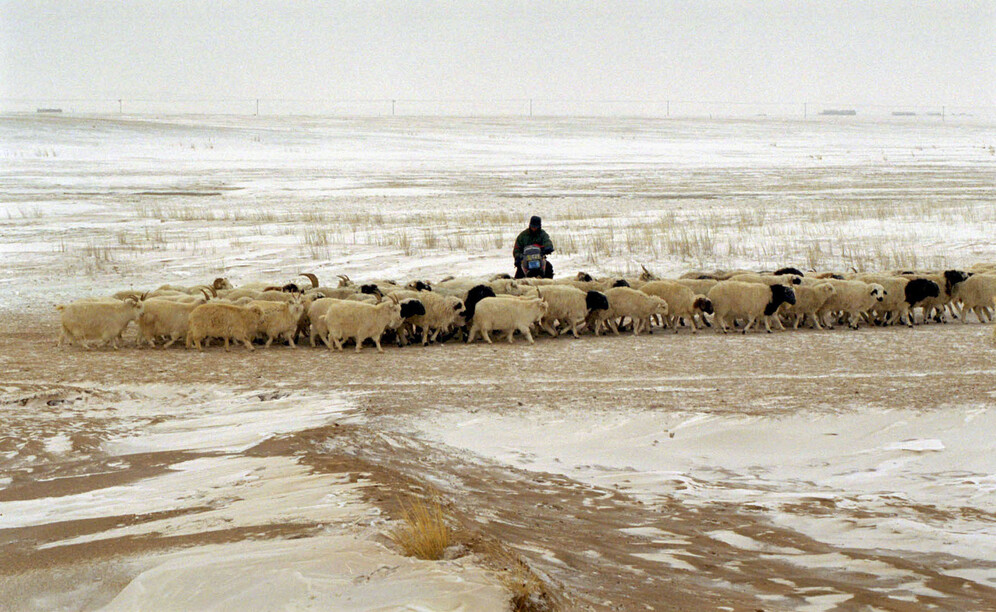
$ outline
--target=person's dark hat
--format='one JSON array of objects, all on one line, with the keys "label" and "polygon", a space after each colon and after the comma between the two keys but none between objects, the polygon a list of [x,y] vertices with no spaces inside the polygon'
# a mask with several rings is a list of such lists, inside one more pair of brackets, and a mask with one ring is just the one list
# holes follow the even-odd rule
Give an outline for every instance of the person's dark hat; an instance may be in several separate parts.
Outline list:
[{"label": "person's dark hat", "polygon": [[533,216],[530,218],[529,227],[536,229],[541,229],[541,218],[538,216]]}]

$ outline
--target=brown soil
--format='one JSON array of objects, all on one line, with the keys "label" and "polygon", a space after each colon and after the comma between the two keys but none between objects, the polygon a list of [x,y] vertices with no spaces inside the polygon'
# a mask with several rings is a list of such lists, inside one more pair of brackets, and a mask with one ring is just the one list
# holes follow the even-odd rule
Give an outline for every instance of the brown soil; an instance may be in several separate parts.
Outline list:
[{"label": "brown soil", "polygon": [[[563,609],[771,609],[767,595],[781,595],[802,606],[801,594],[853,593],[846,607],[898,610],[996,608],[996,590],[940,573],[939,568],[958,566],[959,560],[941,554],[906,556],[837,549],[773,525],[752,507],[721,502],[692,508],[675,499],[645,504],[624,490],[595,488],[560,475],[526,471],[486,461],[405,434],[404,423],[421,414],[447,409],[502,412],[510,407],[575,408],[607,413],[622,408],[738,414],[831,413],[870,407],[934,410],[970,403],[992,403],[996,382],[987,327],[957,323],[906,328],[735,335],[657,333],[651,336],[540,340],[537,344],[447,345],[338,354],[322,349],[220,350],[85,350],[55,347],[55,323],[24,315],[6,315],[0,323],[0,388],[0,450],[21,450],[0,464],[0,475],[14,479],[0,494],[2,501],[54,497],[147,477],[181,459],[157,453],[129,458],[127,468],[108,468],[111,459],[96,452],[100,439],[117,426],[113,415],[84,422],[72,410],[74,399],[125,383],[221,384],[268,393],[278,388],[349,393],[365,418],[361,424],[339,423],[274,438],[250,450],[250,454],[296,456],[316,470],[361,475],[370,481],[364,495],[395,517],[398,495],[432,489],[442,496],[450,513],[465,525],[468,541],[498,541],[514,550],[547,584]],[[314,525],[276,525],[175,539],[150,535],[137,542],[120,539],[40,551],[39,545],[133,521],[154,520],[153,516],[108,517],[106,524],[78,521],[20,529],[0,529],[0,602],[11,603],[9,588],[44,589],[46,571],[66,577],[60,584],[91,577],[87,569],[116,556],[250,537],[304,537]],[[766,543],[813,553],[842,552],[855,559],[873,558],[917,575],[940,596],[901,601],[882,594],[883,578],[859,572],[815,570],[773,561],[769,556],[728,546],[703,534],[722,528]],[[652,526],[690,542],[672,546],[674,555],[695,567],[695,571],[678,570],[633,555],[662,549],[661,544],[619,529]],[[85,458],[68,461],[46,456],[42,447],[25,449],[24,442],[40,432],[56,433],[71,427],[74,449]],[[795,511],[815,514],[861,512],[815,498]],[[106,572],[110,587],[128,581],[120,573]]]}]

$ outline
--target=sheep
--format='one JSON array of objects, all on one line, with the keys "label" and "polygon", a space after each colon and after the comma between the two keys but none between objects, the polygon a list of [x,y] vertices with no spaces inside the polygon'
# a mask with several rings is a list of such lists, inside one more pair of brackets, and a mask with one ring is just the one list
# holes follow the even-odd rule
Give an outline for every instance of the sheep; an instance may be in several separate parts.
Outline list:
[{"label": "sheep", "polygon": [[698,329],[695,323],[695,317],[713,313],[713,307],[711,302],[705,295],[695,294],[689,287],[674,281],[658,280],[646,283],[640,288],[642,292],[659,297],[667,303],[668,309],[668,324],[672,326],[677,334],[679,318],[687,321],[693,333],[697,333]]},{"label": "sheep", "polygon": [[486,285],[477,285],[469,290],[466,295],[466,299],[464,300],[465,308],[462,314],[463,318],[468,322],[472,320],[474,316],[477,303],[488,297],[496,297],[494,290],[490,287]]},{"label": "sheep", "polygon": [[316,346],[315,337],[319,337],[331,350],[332,346],[328,334],[328,330],[324,316],[332,304],[342,301],[334,298],[319,298],[311,302],[308,308],[307,314],[310,321],[309,337],[312,348]]},{"label": "sheep", "polygon": [[659,277],[647,269],[645,265],[641,264],[642,271],[639,276],[639,280],[645,283],[651,281],[660,280]]},{"label": "sheep", "polygon": [[[835,289],[834,294],[829,297],[821,308],[818,314],[821,321],[826,322],[826,313],[841,312],[849,317],[848,325],[852,328],[856,329],[863,313],[867,312],[886,298],[886,289],[880,284],[854,280],[827,280]],[[832,324],[827,323],[828,328],[833,329]]]},{"label": "sheep", "polygon": [[996,263],[976,263],[969,267],[966,271],[971,274],[996,274]]},{"label": "sheep", "polygon": [[254,298],[257,301],[279,302],[290,303],[300,298],[298,293],[286,292],[279,288],[268,288],[268,289],[257,294]]},{"label": "sheep", "polygon": [[817,313],[829,297],[836,293],[833,285],[824,281],[813,285],[804,284],[793,288],[796,298],[796,303],[791,305],[785,310],[785,315],[795,315],[793,329],[798,329],[800,322],[804,324],[807,317],[811,319],[814,328],[822,329]]},{"label": "sheep", "polygon": [[804,277],[805,275],[803,272],[796,268],[792,267],[784,267],[777,270],[772,274],[777,275],[794,275],[800,277]]},{"label": "sheep", "polygon": [[200,342],[205,339],[204,346],[208,346],[211,338],[223,338],[225,351],[229,351],[229,340],[241,341],[250,352],[254,350],[251,340],[263,316],[263,310],[257,303],[246,306],[238,306],[227,304],[210,302],[198,306],[190,313],[188,330],[185,345],[188,350],[193,344],[199,350],[204,350]]},{"label": "sheep", "polygon": [[730,280],[732,276],[743,274],[754,274],[754,272],[747,270],[738,269],[736,270],[716,270],[711,272],[701,271],[693,271],[682,274],[680,278],[685,279],[698,279],[696,280],[710,279],[718,281],[726,280]]},{"label": "sheep", "polygon": [[940,272],[925,272],[905,271],[900,274],[910,280],[917,279],[923,279],[935,282],[940,289],[938,297],[924,299],[920,304],[923,310],[923,322],[927,323],[930,318],[938,322],[946,322],[944,314],[951,304],[953,293],[958,284],[970,278],[965,272],[953,269]]},{"label": "sheep", "polygon": [[432,292],[432,287],[430,282],[425,280],[413,280],[408,283],[405,287],[406,289],[419,292]]},{"label": "sheep", "polygon": [[[574,287],[568,286],[554,286],[548,285],[536,287],[538,297],[546,301],[548,305],[548,309],[540,321],[540,327],[551,336],[557,336],[569,332],[573,333],[575,338],[579,337],[578,330],[584,326],[589,312],[588,301],[588,294]],[[555,322],[563,328],[558,332],[554,326]]]},{"label": "sheep", "polygon": [[908,324],[911,328],[915,321],[914,308],[918,305],[933,299],[939,298],[941,293],[940,286],[932,280],[915,278],[909,281],[904,288],[904,300],[909,311]]},{"label": "sheep", "polygon": [[496,295],[503,295],[520,296],[525,295],[527,290],[526,286],[521,284],[518,280],[502,278],[490,281],[488,285],[492,288]]},{"label": "sheep", "polygon": [[234,302],[243,298],[258,299],[263,291],[253,288],[240,287],[221,294],[223,298]]},{"label": "sheep", "polygon": [[968,312],[974,312],[980,323],[992,321],[992,316],[989,311],[996,296],[996,274],[974,274],[954,287],[953,297],[961,302],[960,314],[963,323],[968,323]]},{"label": "sheep", "polygon": [[61,328],[57,346],[61,346],[65,341],[78,342],[86,349],[90,349],[90,342],[95,340],[99,342],[98,347],[111,343],[114,349],[118,350],[118,341],[131,321],[136,320],[144,310],[144,302],[130,298],[122,301],[109,298],[94,300],[79,300],[69,304],[55,306],[61,314]]},{"label": "sheep", "polygon": [[464,302],[455,296],[443,295],[428,291],[404,291],[395,294],[403,300],[416,298],[422,303],[424,311],[421,315],[412,316],[410,322],[413,328],[421,328],[422,332],[421,342],[424,346],[430,342],[435,342],[440,333],[444,333],[454,327],[463,325],[461,314],[465,310]]},{"label": "sheep", "polygon": [[877,322],[888,325],[899,321],[912,328],[913,323],[910,308],[911,304],[907,300],[907,290],[910,280],[904,277],[886,274],[860,274],[855,276],[854,280],[858,280],[868,283],[876,283],[882,285],[885,292],[882,300],[874,305],[872,311],[877,315]]},{"label": "sheep", "polygon": [[687,287],[692,290],[695,294],[708,295],[708,293],[719,281],[712,279],[688,279],[680,278],[678,279],[674,279],[675,282]]},{"label": "sheep", "polygon": [[481,300],[476,306],[467,343],[472,342],[476,334],[480,334],[488,343],[493,344],[488,331],[496,330],[507,331],[507,339],[510,343],[514,342],[514,331],[520,331],[526,338],[530,344],[534,344],[534,340],[530,331],[530,327],[544,316],[548,310],[548,303],[538,298],[500,297],[488,297]]},{"label": "sheep", "polygon": [[179,302],[162,298],[151,298],[144,301],[144,308],[142,314],[138,317],[139,337],[139,346],[143,341],[155,348],[155,337],[169,337],[163,348],[170,348],[178,339],[186,337],[189,327],[189,315],[196,308],[207,301],[204,297],[193,302]]},{"label": "sheep", "polygon": [[300,322],[307,309],[306,305],[299,297],[290,302],[279,302],[260,300],[253,301],[249,306],[257,306],[262,313],[254,335],[259,334],[265,334],[268,338],[263,348],[269,348],[274,340],[282,337],[286,337],[291,348],[295,348],[294,336],[298,330]]},{"label": "sheep", "polygon": [[617,336],[619,332],[616,320],[628,316],[632,322],[634,335],[638,335],[646,324],[649,331],[651,317],[657,315],[664,316],[668,315],[668,305],[663,299],[628,287],[614,287],[607,290],[605,294],[609,303],[609,308],[595,316],[595,331],[598,336],[601,325],[606,324]]},{"label": "sheep", "polygon": [[758,274],[751,273],[747,274],[738,274],[731,277],[727,280],[742,282],[752,282],[770,285],[779,284],[788,286],[791,285],[800,285],[802,281],[801,276],[797,276],[792,274],[772,275],[768,274]]},{"label": "sheep", "polygon": [[747,318],[747,323],[741,332],[746,333],[758,318],[763,317],[766,331],[771,334],[770,318],[784,302],[792,306],[796,301],[795,294],[792,288],[779,284],[767,285],[763,284],[728,280],[719,283],[711,289],[707,297],[712,303],[715,315],[713,319],[718,320],[722,333],[727,333],[727,325],[728,317],[737,318]]},{"label": "sheep", "polygon": [[400,326],[402,319],[402,306],[396,299],[389,299],[376,305],[361,302],[341,301],[330,304],[324,317],[329,337],[338,351],[343,351],[343,341],[352,338],[356,344],[356,352],[360,352],[365,339],[372,339],[378,351],[383,354],[380,339],[386,329]]}]

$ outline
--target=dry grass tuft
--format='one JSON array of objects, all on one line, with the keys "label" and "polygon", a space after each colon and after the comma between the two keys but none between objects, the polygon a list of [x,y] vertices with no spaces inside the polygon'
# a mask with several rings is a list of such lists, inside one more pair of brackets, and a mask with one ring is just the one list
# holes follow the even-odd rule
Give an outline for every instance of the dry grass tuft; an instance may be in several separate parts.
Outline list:
[{"label": "dry grass tuft", "polygon": [[489,561],[500,582],[510,593],[509,601],[512,612],[550,612],[562,608],[546,583],[538,577],[524,561],[514,552],[495,539],[479,539],[472,546]]},{"label": "dry grass tuft", "polygon": [[426,502],[417,498],[407,503],[399,502],[404,523],[388,533],[388,537],[408,555],[425,560],[438,560],[442,558],[445,550],[451,543],[452,535],[438,500]]},{"label": "dry grass tuft", "polygon": [[510,592],[510,605],[512,612],[548,612],[554,609],[544,584],[535,576],[523,562],[517,561],[509,570],[500,574],[499,578],[501,582]]}]

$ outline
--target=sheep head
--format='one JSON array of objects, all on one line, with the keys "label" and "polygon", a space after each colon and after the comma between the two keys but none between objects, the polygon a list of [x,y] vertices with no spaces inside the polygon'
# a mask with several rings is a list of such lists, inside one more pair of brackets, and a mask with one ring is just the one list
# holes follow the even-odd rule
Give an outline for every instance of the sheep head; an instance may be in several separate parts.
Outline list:
[{"label": "sheep head", "polygon": [[711,300],[704,296],[698,295],[693,304],[694,308],[705,314],[714,314],[714,309]]},{"label": "sheep head", "polygon": [[794,292],[790,287],[783,285],[776,284],[770,286],[772,296],[770,301],[763,311],[766,316],[770,316],[774,314],[782,303],[787,303],[793,306],[796,302],[796,297]]}]

